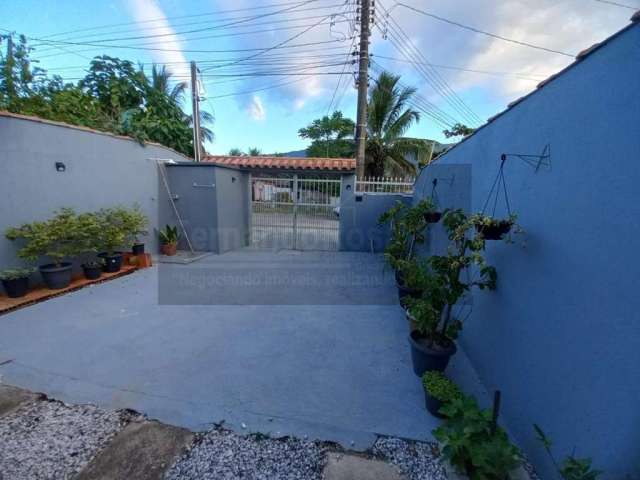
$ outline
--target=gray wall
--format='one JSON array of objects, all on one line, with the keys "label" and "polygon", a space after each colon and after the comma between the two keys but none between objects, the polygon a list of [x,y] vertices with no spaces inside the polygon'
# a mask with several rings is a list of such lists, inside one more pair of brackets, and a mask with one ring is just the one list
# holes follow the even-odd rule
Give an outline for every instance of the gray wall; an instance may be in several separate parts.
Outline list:
[{"label": "gray wall", "polygon": [[[157,242],[153,229],[158,226],[158,212],[167,198],[159,198],[159,180],[155,158],[182,160],[186,158],[169,149],[154,145],[143,146],[132,140],[31,120],[0,115],[0,190],[2,197],[0,204],[0,231],[4,232],[6,228],[37,220],[44,220],[50,217],[57,208],[72,207],[79,211],[91,211],[114,205],[131,206],[137,202],[150,220],[150,235],[143,239],[148,245],[149,251],[156,252]],[[15,255],[19,246],[0,235],[0,269],[23,264]],[[67,171],[57,173],[54,162],[64,162]]]},{"label": "gray wall", "polygon": [[[550,143],[552,168],[536,171],[519,158],[508,158],[504,171],[512,207],[526,232],[523,243],[488,242],[487,260],[498,268],[498,291],[474,293],[472,315],[466,323],[460,342],[489,390],[503,390],[503,420],[544,478],[555,478],[551,464],[534,434],[532,423],[539,423],[553,440],[559,458],[575,451],[579,457],[593,457],[595,466],[606,471],[605,479],[640,479],[640,337],[637,253],[640,249],[640,93],[640,26],[636,24],[440,158],[436,165],[471,168],[471,211],[481,210],[498,171],[501,153],[539,154]],[[433,172],[428,167],[419,180],[426,183]],[[499,201],[497,215],[505,214],[505,202]],[[440,244],[434,229],[433,248]]]},{"label": "gray wall", "polygon": [[[345,175],[342,182],[340,214],[340,251],[370,251],[379,252],[383,251],[389,237],[389,225],[378,225],[378,218],[398,201],[409,204],[412,200],[411,195],[395,194],[361,193],[355,193],[355,175]],[[345,187],[350,184],[350,189]]]},{"label": "gray wall", "polygon": [[217,228],[219,253],[240,248],[249,245],[249,211],[250,207],[249,194],[249,176],[247,172],[220,167],[216,169],[217,204],[217,217],[218,221]]}]

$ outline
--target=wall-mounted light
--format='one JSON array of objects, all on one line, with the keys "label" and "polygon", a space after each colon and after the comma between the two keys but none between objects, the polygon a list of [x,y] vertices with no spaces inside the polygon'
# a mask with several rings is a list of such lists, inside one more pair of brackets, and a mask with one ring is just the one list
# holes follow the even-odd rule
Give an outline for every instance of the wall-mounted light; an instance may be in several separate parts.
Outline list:
[{"label": "wall-mounted light", "polygon": [[346,190],[349,191],[350,191],[352,187],[351,186],[349,183],[346,187]]},{"label": "wall-mounted light", "polygon": [[236,177],[232,177],[232,183],[235,183],[236,181]]},{"label": "wall-mounted light", "polygon": [[62,162],[55,162],[55,165],[56,171],[60,172],[64,172],[66,171],[66,167],[64,163]]}]

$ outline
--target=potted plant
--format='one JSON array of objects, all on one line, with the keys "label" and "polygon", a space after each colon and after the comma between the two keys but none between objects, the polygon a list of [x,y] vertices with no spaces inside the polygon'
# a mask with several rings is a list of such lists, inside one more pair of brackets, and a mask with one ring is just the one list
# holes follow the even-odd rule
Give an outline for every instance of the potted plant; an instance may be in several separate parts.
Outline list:
[{"label": "potted plant", "polygon": [[427,371],[422,377],[422,382],[425,394],[425,404],[428,411],[437,418],[446,418],[440,411],[441,407],[445,404],[461,396],[461,392],[457,385],[445,376],[442,372],[434,371]]},{"label": "potted plant", "polygon": [[25,296],[28,292],[29,280],[30,275],[35,272],[35,268],[16,268],[14,269],[7,269],[0,271],[0,279],[2,282],[3,287],[8,297],[13,298],[17,298]]},{"label": "potted plant", "polygon": [[88,260],[82,264],[82,267],[85,279],[90,280],[94,280],[100,278],[105,265],[105,261],[101,257],[96,259]]},{"label": "potted plant", "polygon": [[506,219],[497,219],[481,214],[477,214],[472,217],[472,221],[475,227],[477,232],[483,236],[485,240],[501,240],[505,235],[511,231],[512,227],[516,224],[517,216],[513,214]]},{"label": "potted plant", "polygon": [[177,245],[179,237],[177,226],[166,225],[165,229],[159,231],[159,236],[161,247],[161,252],[163,255],[170,256],[176,255],[177,251]]},{"label": "potted plant", "polygon": [[396,283],[400,304],[405,308],[407,297],[416,299],[421,297],[424,291],[425,285],[425,276],[427,273],[427,267],[426,262],[414,259],[408,260],[400,260],[397,262],[398,268],[396,272]]},{"label": "potted plant", "polygon": [[440,412],[445,416],[444,423],[432,432],[440,444],[444,466],[449,479],[528,480],[529,476],[522,467],[522,455],[516,446],[511,443],[505,431],[497,425],[497,421],[491,410],[481,410],[474,398],[462,395],[441,406]]},{"label": "potted plant", "polygon": [[[461,210],[448,210],[443,217],[443,223],[447,231],[450,242],[446,255],[432,255],[427,261],[429,270],[423,274],[423,296],[419,299],[409,299],[408,304],[409,312],[415,320],[417,328],[411,332],[409,340],[411,347],[413,366],[416,375],[421,376],[428,370],[444,371],[451,356],[457,352],[455,342],[463,324],[452,316],[453,306],[468,292],[474,287],[495,290],[497,279],[497,273],[494,267],[487,264],[484,258],[485,240],[479,233],[469,238],[468,231],[472,231],[473,217],[469,217]],[[473,280],[464,281],[462,273],[472,267],[478,270],[476,276]]]},{"label": "potted plant", "polygon": [[125,242],[128,232],[126,224],[126,220],[128,214],[127,210],[121,207],[101,209],[96,215],[100,226],[100,232],[97,241],[98,246],[102,250],[98,257],[104,259],[104,264],[103,271],[110,273],[114,273],[120,271],[122,264],[122,252],[118,250]]},{"label": "potted plant", "polygon": [[132,255],[142,255],[145,251],[145,245],[141,242],[139,237],[148,233],[147,231],[148,219],[137,204],[133,208],[121,211],[123,227],[126,232],[126,243],[131,244],[132,246]]},{"label": "potted plant", "polygon": [[35,222],[18,227],[8,229],[5,234],[9,240],[23,240],[26,244],[18,251],[18,257],[32,261],[36,261],[43,256],[51,258],[54,262],[38,267],[44,281],[48,288],[53,289],[65,288],[71,283],[72,269],[72,264],[62,260],[78,255],[79,239],[77,216],[72,208],[64,208],[56,212],[53,218],[43,222]]}]

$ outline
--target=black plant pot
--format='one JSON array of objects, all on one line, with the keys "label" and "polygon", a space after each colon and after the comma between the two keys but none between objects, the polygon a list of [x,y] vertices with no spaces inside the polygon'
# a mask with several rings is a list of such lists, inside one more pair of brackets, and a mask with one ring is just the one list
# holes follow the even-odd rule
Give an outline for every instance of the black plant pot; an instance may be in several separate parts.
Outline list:
[{"label": "black plant pot", "polygon": [[2,280],[2,284],[5,291],[8,297],[13,298],[18,298],[22,297],[26,295],[28,291],[29,281],[29,277],[19,278],[6,280]]},{"label": "black plant pot", "polygon": [[57,289],[62,289],[68,287],[71,282],[72,274],[72,263],[62,263],[60,264],[49,264],[41,266],[39,268],[40,273],[47,288],[56,290]]},{"label": "black plant pot", "polygon": [[425,405],[427,410],[434,416],[441,419],[446,418],[443,414],[439,413],[439,409],[443,406],[443,402],[430,395],[426,389],[424,390],[425,396]]},{"label": "black plant pot", "polygon": [[102,265],[82,265],[83,270],[85,278],[89,280],[92,280],[99,279],[101,275],[102,271]]},{"label": "black plant pot", "polygon": [[116,253],[110,254],[106,253],[107,252],[98,254],[98,257],[102,258],[105,262],[102,268],[104,272],[110,273],[114,273],[120,271],[122,265],[122,261],[123,257],[121,253]]},{"label": "black plant pot", "polygon": [[144,243],[134,243],[132,247],[132,254],[135,255],[140,255],[144,254],[145,250],[145,246]]},{"label": "black plant pot", "polygon": [[427,371],[435,371],[444,372],[448,364],[450,359],[457,351],[455,343],[451,342],[448,347],[439,347],[433,348],[426,345],[422,340],[424,338],[418,331],[412,331],[409,337],[409,341],[411,346],[411,352],[413,368],[415,374],[420,377]]},{"label": "black plant pot", "polygon": [[442,216],[442,212],[436,211],[432,212],[429,212],[424,214],[424,218],[427,223],[438,223],[440,220]]},{"label": "black plant pot", "polygon": [[502,220],[490,225],[476,225],[476,229],[478,233],[481,233],[486,240],[501,240],[504,235],[510,231],[513,223],[507,220]]}]

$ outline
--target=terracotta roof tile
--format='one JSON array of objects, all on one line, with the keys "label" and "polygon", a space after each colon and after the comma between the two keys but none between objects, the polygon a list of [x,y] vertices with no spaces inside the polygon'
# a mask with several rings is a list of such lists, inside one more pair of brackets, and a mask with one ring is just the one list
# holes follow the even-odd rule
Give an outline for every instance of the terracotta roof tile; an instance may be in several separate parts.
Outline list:
[{"label": "terracotta roof tile", "polygon": [[209,155],[202,160],[205,162],[214,163],[219,165],[232,166],[243,168],[257,168],[299,170],[349,171],[355,171],[355,159],[343,158],[292,157],[258,156],[227,156]]}]

